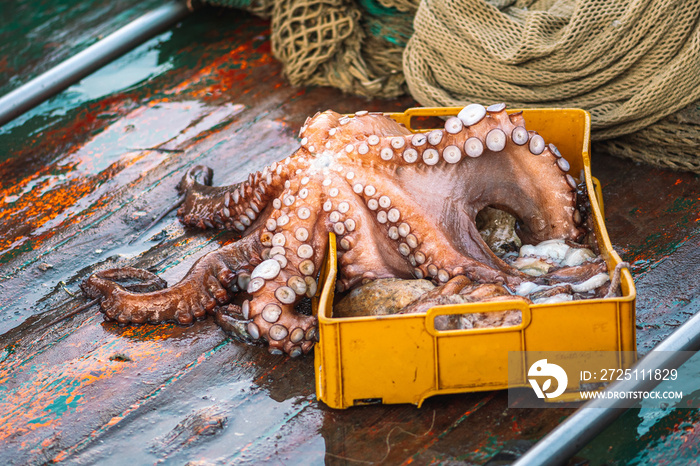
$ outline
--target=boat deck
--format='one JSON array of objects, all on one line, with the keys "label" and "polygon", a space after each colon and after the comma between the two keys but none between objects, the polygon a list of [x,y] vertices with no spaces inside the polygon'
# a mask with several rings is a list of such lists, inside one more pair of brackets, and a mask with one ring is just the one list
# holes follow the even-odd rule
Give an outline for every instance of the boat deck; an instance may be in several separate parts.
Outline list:
[{"label": "boat deck", "polygon": [[[315,400],[313,357],[286,358],[228,339],[211,319],[186,328],[172,324],[123,328],[104,322],[96,306],[45,329],[46,324],[85,303],[77,285],[97,268],[127,265],[150,269],[175,284],[199,256],[235,239],[234,233],[204,233],[184,228],[172,213],[132,244],[128,243],[176,199],[175,186],[187,168],[200,163],[214,168],[214,184],[234,184],[251,172],[291,154],[298,146],[297,132],[307,116],[331,107],[338,112],[402,110],[416,104],[410,97],[385,101],[346,96],[331,88],[294,88],[287,84],[270,50],[269,23],[237,11],[206,8],[0,129],[0,442],[0,463],[21,464],[52,462],[116,464],[174,463],[211,464],[420,464],[485,463],[505,449],[518,450],[538,440],[572,413],[573,409],[508,409],[505,391],[433,397],[423,405],[367,406],[338,411]],[[639,352],[646,353],[700,308],[700,179],[696,175],[650,168],[594,151],[592,172],[602,183],[608,232],[616,251],[631,265],[637,288],[637,338]],[[3,94],[81,48],[92,33],[100,35],[144,11],[153,1],[110,12],[107,1],[90,0],[91,12],[61,11],[55,0],[32,23],[26,6],[9,12],[23,21],[0,24],[0,86]],[[578,455],[594,464],[626,464],[636,459],[649,463],[684,464],[695,461],[700,443],[700,413],[696,410],[671,409],[652,415],[632,409]],[[51,11],[67,20],[58,26],[51,18]]]}]

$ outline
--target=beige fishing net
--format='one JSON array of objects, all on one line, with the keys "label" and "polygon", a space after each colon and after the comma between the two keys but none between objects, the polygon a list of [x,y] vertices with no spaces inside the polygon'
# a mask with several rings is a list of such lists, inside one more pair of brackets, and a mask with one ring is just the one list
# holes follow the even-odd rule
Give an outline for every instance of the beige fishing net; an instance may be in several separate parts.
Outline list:
[{"label": "beige fishing net", "polygon": [[386,69],[374,66],[366,58],[371,59],[371,55],[363,54],[363,44],[368,38],[360,25],[361,11],[353,2],[342,0],[317,0],[302,2],[295,0],[276,0],[272,16],[272,48],[274,55],[285,64],[285,73],[290,82],[295,85],[330,85],[350,93],[371,96],[392,96],[402,93],[401,86],[403,79],[392,85],[392,70],[396,76],[400,74],[401,66],[400,50],[396,51],[394,60],[386,63]]},{"label": "beige fishing net", "polygon": [[[413,97],[424,106],[458,106],[473,102],[490,103],[504,101],[512,107],[583,107],[592,113],[593,140],[602,141],[593,146],[614,154],[663,166],[700,172],[700,110],[696,103],[700,98],[700,0],[255,0],[249,9],[271,16],[273,53],[283,62],[285,73],[293,85],[331,85],[349,93],[375,97],[395,97],[405,92],[406,82]],[[218,3],[251,1],[247,0],[210,0]]]}]

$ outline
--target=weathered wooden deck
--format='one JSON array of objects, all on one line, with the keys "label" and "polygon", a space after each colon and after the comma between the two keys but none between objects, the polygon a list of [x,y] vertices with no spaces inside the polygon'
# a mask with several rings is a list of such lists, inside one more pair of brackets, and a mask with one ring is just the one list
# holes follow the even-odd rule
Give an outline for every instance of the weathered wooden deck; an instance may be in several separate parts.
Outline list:
[{"label": "weathered wooden deck", "polygon": [[[134,244],[127,244],[176,197],[175,186],[188,166],[205,163],[215,169],[215,184],[240,182],[249,172],[288,155],[298,146],[296,135],[306,116],[329,107],[344,113],[362,109],[392,111],[416,105],[409,97],[392,101],[368,101],[325,88],[301,89],[289,87],[270,52],[268,23],[239,12],[206,9],[0,130],[0,463],[35,464],[50,462],[117,464],[174,463],[386,464],[485,463],[505,447],[514,448],[540,438],[573,412],[569,409],[508,409],[505,391],[432,398],[420,410],[412,406],[367,406],[336,412],[314,399],[313,357],[290,359],[229,340],[210,319],[187,328],[171,325],[119,328],[115,323],[104,323],[96,307],[48,328],[44,325],[84,303],[77,285],[98,267],[128,265],[154,270],[170,283],[176,282],[199,256],[234,238],[233,234],[204,234],[184,229],[172,213]],[[700,179],[696,175],[657,170],[594,152],[592,173],[602,181],[609,236],[621,256],[632,264],[637,288],[638,349],[645,353],[700,308]],[[668,410],[640,434],[638,413],[632,410],[580,454],[595,464],[625,464],[635,459],[683,465],[695,460],[700,444],[700,416],[696,410]],[[1,87],[3,93],[68,52],[44,38],[43,50],[61,49],[45,57],[37,45],[30,51],[0,41],[0,77],[19,76]],[[80,15],[60,27],[57,40],[68,44],[82,33]],[[37,40],[41,27],[29,25],[22,40]],[[121,13],[125,19],[143,7],[128,7]],[[11,27],[0,23],[1,37],[10,37]]]}]

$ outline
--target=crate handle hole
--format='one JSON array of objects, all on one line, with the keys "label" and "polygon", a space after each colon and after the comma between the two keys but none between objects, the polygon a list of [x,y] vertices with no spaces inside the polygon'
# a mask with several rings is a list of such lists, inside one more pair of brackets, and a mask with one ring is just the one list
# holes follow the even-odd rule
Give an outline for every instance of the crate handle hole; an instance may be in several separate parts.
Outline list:
[{"label": "crate handle hole", "polygon": [[357,399],[353,400],[353,404],[354,406],[375,405],[384,403],[382,398],[367,398],[365,399]]},{"label": "crate handle hole", "polygon": [[465,330],[491,328],[502,328],[518,326],[522,323],[522,312],[518,309],[507,310],[488,312],[480,312],[474,313],[470,312],[450,314],[443,314],[435,316],[434,321],[434,328],[438,331]]}]

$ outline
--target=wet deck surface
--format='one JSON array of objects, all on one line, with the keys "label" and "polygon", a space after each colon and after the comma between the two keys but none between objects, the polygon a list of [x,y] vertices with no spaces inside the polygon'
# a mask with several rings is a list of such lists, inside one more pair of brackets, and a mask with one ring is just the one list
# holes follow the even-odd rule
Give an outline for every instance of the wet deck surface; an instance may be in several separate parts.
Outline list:
[{"label": "wet deck surface", "polygon": [[[504,448],[539,439],[573,412],[569,409],[508,409],[505,391],[430,398],[420,410],[412,406],[367,406],[337,412],[315,399],[312,356],[295,360],[269,355],[265,350],[230,341],[210,319],[187,328],[171,325],[120,328],[104,321],[95,307],[47,329],[42,327],[84,302],[77,285],[97,268],[128,265],[150,269],[175,284],[198,257],[236,238],[231,233],[204,234],[184,229],[172,213],[134,244],[127,244],[175,199],[175,186],[187,168],[202,163],[214,168],[216,185],[240,182],[248,173],[291,154],[298,147],[297,132],[307,116],[330,107],[340,112],[371,110],[393,111],[416,105],[409,97],[392,101],[368,101],[325,88],[301,89],[288,86],[270,52],[268,23],[238,12],[214,9],[201,11],[21,118],[0,129],[0,447],[0,463],[41,463],[53,460],[108,464],[202,461],[208,463],[355,464],[359,463],[426,464],[456,461],[483,464]],[[602,182],[609,236],[620,255],[632,264],[637,288],[637,337],[639,350],[644,354],[700,308],[700,180],[696,175],[657,170],[594,152],[592,173]],[[626,464],[634,459],[687,464],[700,449],[700,416],[696,410],[669,409],[661,414],[632,410],[580,454],[595,464]],[[0,73],[27,78],[48,65],[38,52],[15,64],[17,49],[1,45]],[[61,38],[65,44],[84,33],[77,16]],[[125,8],[125,18],[141,10]]]}]

